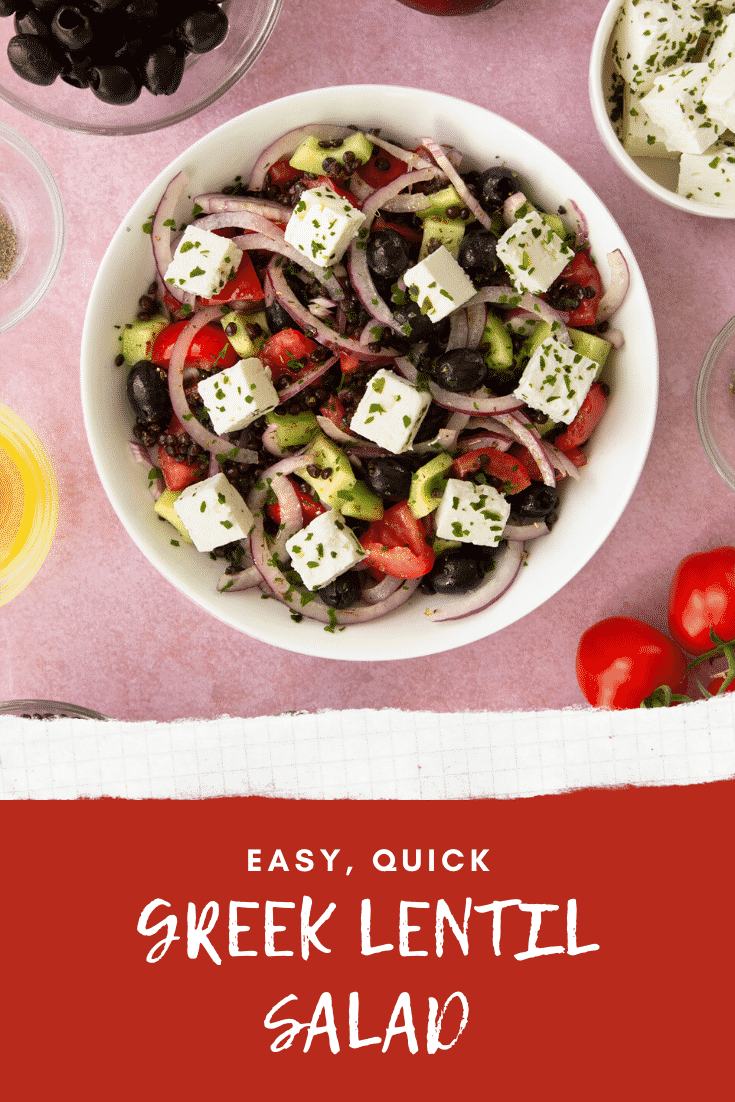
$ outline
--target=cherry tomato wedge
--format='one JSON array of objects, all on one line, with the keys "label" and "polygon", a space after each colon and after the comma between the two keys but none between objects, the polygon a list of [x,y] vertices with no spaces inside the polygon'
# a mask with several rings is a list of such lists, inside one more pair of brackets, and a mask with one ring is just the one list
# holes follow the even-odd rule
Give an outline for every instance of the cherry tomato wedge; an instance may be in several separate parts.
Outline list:
[{"label": "cherry tomato wedge", "polygon": [[370,231],[376,233],[382,230],[388,229],[396,231],[404,237],[409,243],[420,245],[422,240],[422,233],[403,223],[388,220],[379,215],[373,221]]},{"label": "cherry tomato wedge", "polygon": [[286,189],[288,186],[303,175],[302,171],[290,165],[288,157],[283,157],[272,164],[268,170],[268,175],[270,184],[282,190]]},{"label": "cherry tomato wedge", "polygon": [[[302,510],[303,524],[305,526],[313,520],[320,514],[326,511],[325,507],[311,495],[303,490],[293,479],[288,478],[295,491],[301,505]],[[267,506],[267,515],[279,525],[281,521],[281,512],[279,502],[275,502]]]},{"label": "cherry tomato wedge", "polygon": [[393,180],[406,173],[408,164],[404,161],[378,146],[374,146],[370,159],[357,170],[358,175],[370,186],[376,189],[380,188]]},{"label": "cherry tomato wedge", "polygon": [[367,554],[365,561],[371,568],[393,577],[408,579],[422,577],[431,570],[435,560],[434,551],[427,541],[423,526],[410,510],[407,500],[391,506],[380,520],[374,521],[360,537],[360,541]]},{"label": "cherry tomato wedge", "polygon": [[553,439],[556,447],[565,452],[572,448],[578,447],[587,441],[603,416],[607,405],[607,397],[604,386],[599,383],[593,383],[577,414],[563,433]]},{"label": "cherry tomato wedge", "polygon": [[593,325],[596,319],[599,303],[602,296],[602,281],[596,265],[592,260],[588,249],[584,249],[577,253],[561,273],[550,289],[550,297],[553,297],[555,291],[562,285],[573,285],[593,294],[588,297],[583,298],[578,307],[571,309],[559,309],[560,313],[568,325],[579,327]]},{"label": "cherry tomato wedge", "polygon": [[279,331],[266,340],[259,354],[262,363],[269,368],[274,382],[285,375],[292,379],[297,379],[306,367],[313,352],[321,346],[296,328],[287,328]]},{"label": "cherry tomato wedge", "polygon": [[458,478],[465,478],[474,471],[483,470],[486,474],[502,480],[501,493],[511,495],[517,493],[529,486],[531,480],[527,471],[518,457],[509,454],[491,446],[481,446],[457,457],[452,465],[452,474]]},{"label": "cherry tomato wedge", "polygon": [[682,560],[675,571],[670,588],[668,604],[668,624],[671,635],[686,652],[692,655],[701,655],[715,647],[710,634],[711,629],[724,642],[735,640],[735,546],[722,546],[712,550],[689,555]]},{"label": "cherry tomato wedge", "polygon": [[255,271],[250,255],[244,251],[235,276],[225,284],[220,292],[210,298],[200,300],[203,306],[214,304],[236,301],[259,302],[263,297],[263,291],[261,283]]},{"label": "cherry tomato wedge", "polygon": [[576,658],[576,670],[578,682],[585,697],[592,706],[614,710],[637,708],[659,687],[668,686],[673,693],[680,693],[685,683],[687,664],[685,656],[675,642],[653,627],[635,618],[619,616],[602,620],[585,631],[579,642]]},{"label": "cherry tomato wedge", "polygon": [[359,202],[353,193],[334,179],[326,175],[319,175],[310,187],[326,186],[330,188],[339,196],[346,199],[354,206],[359,205]]},{"label": "cherry tomato wedge", "polygon": [[[184,462],[168,455],[163,445],[158,446],[158,464],[161,470],[167,489],[174,491],[181,491],[187,486],[204,477],[206,470],[200,464]],[[166,432],[181,437],[186,431],[175,414]]]},{"label": "cherry tomato wedge", "polygon": [[[535,460],[528,449],[522,446],[518,447],[514,446],[512,449],[512,454],[516,455],[527,472],[531,480],[538,481],[542,481],[542,477],[541,472]],[[587,462],[587,458],[585,454],[579,447],[569,449],[564,453],[569,460],[578,468],[583,467]],[[556,471],[555,474],[557,481],[566,476],[563,472]]]},{"label": "cherry tomato wedge", "polygon": [[[220,325],[206,325],[195,334],[185,360],[186,365],[223,369],[234,365],[240,358],[228,340]],[[169,365],[173,348],[179,335],[188,321],[184,319],[172,323],[160,332],[154,341],[151,356],[152,362],[167,370]]]},{"label": "cherry tomato wedge", "polygon": [[346,420],[346,413],[344,405],[339,394],[332,394],[327,401],[320,407],[320,414],[328,419],[341,431],[353,435]]}]

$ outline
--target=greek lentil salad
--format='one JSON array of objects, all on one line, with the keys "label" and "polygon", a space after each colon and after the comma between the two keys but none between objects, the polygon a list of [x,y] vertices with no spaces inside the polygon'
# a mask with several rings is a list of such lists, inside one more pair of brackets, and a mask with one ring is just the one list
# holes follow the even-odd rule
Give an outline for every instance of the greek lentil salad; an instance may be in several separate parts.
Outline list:
[{"label": "greek lentil salad", "polygon": [[138,316],[122,329],[118,366],[128,366],[127,393],[135,418],[131,450],[147,470],[156,512],[171,525],[171,544],[189,543],[223,564],[218,590],[231,593],[256,587],[290,607],[292,617],[320,620],[328,630],[379,618],[411,599],[425,601],[428,620],[458,619],[488,606],[511,585],[535,540],[549,532],[560,510],[559,480],[579,478],[587,459],[583,448],[604,413],[610,390],[599,374],[623,337],[610,321],[628,291],[628,267],[619,250],[609,253],[606,289],[590,247],[585,216],[572,199],[555,213],[536,207],[529,183],[507,166],[466,167],[461,152],[426,137],[405,146],[374,131],[314,123],[284,134],[260,154],[248,179],[238,178],[218,192],[195,195],[189,222],[180,225],[174,215],[188,193],[185,173],[172,178],[145,230],[150,233],[157,277],[140,300]]}]

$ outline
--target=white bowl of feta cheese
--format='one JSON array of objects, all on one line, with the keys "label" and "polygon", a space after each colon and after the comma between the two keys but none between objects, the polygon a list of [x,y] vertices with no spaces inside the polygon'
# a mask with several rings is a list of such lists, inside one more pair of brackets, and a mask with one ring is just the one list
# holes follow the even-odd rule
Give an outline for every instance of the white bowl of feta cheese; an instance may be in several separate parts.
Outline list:
[{"label": "white bowl of feta cheese", "polygon": [[610,0],[595,34],[589,69],[589,92],[594,119],[600,137],[619,167],[643,189],[674,207],[704,217],[735,218],[735,11],[730,3],[698,4],[688,0],[648,0]]},{"label": "white bowl of feta cheese", "polygon": [[[102,260],[89,302],[82,343],[81,366],[83,406],[89,443],[104,488],[125,529],[154,568],[208,614],[260,641],[297,653],[339,660],[380,661],[411,658],[438,653],[480,640],[520,620],[551,598],[588,563],[613,529],[632,495],[646,458],[657,412],[658,364],[656,332],[649,298],[632,249],[612,216],[590,188],[563,159],[537,139],[495,114],[451,96],[407,88],[372,85],[327,88],[305,92],[263,105],[229,121],[184,151],[149,185],[125,217]],[[117,363],[121,327],[137,313],[139,297],[156,273],[151,248],[150,218],[171,181],[182,171],[189,179],[177,215],[191,214],[192,195],[219,191],[239,174],[248,179],[259,154],[285,132],[314,123],[350,124],[405,144],[410,151],[425,136],[462,153],[468,167],[506,166],[528,183],[540,210],[564,213],[570,222],[575,208],[583,214],[592,253],[599,263],[604,288],[615,284],[614,260],[624,258],[629,286],[612,324],[621,337],[601,376],[610,388],[606,412],[587,448],[587,461],[578,478],[561,479],[559,517],[548,535],[529,541],[527,563],[500,598],[477,614],[436,622],[426,617],[432,600],[418,591],[404,604],[380,619],[335,630],[317,621],[293,616],[288,606],[262,596],[258,588],[236,592],[218,591],[222,565],[181,540],[154,510],[146,471],[130,452],[135,419],[126,396],[126,373]]]}]

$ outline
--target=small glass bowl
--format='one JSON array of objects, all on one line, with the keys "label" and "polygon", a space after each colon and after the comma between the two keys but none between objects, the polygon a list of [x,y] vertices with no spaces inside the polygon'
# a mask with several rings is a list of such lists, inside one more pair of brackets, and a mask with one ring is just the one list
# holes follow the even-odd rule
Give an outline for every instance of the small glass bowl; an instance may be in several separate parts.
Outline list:
[{"label": "small glass bowl", "polygon": [[49,552],[55,532],[59,506],[56,480],[52,466],[39,440],[26,424],[7,407],[0,405],[0,607],[18,595],[34,578]]},{"label": "small glass bowl", "polygon": [[29,719],[43,720],[59,718],[75,718],[107,721],[108,717],[94,711],[78,706],[57,701],[43,700],[13,700],[15,701],[0,702],[0,715],[11,715]]},{"label": "small glass bowl", "polygon": [[134,103],[124,106],[107,104],[97,98],[91,90],[73,87],[57,77],[51,86],[39,86],[24,80],[12,69],[7,56],[7,43],[15,33],[13,17],[0,18],[0,98],[34,118],[61,128],[83,133],[114,136],[145,133],[172,125],[189,118],[218,99],[239,81],[256,60],[274,29],[283,0],[226,0],[222,5],[228,16],[230,28],[224,41],[210,53],[188,55],[183,81],[173,95],[151,95],[145,88]]},{"label": "small glass bowl", "polygon": [[731,489],[735,490],[735,377],[735,317],[727,322],[716,336],[706,354],[698,376],[695,397],[696,418],[703,447],[714,468]]},{"label": "small glass bowl", "polygon": [[7,276],[0,280],[0,334],[12,328],[35,308],[50,288],[56,276],[63,256],[65,241],[65,214],[59,189],[46,163],[32,145],[11,128],[0,122],[0,213],[11,228],[15,241],[15,256]]}]

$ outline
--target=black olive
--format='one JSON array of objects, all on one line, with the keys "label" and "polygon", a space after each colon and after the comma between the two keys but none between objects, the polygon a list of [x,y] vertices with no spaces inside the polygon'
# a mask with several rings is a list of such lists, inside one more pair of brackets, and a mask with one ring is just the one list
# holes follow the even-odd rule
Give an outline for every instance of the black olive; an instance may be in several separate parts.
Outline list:
[{"label": "black olive", "polygon": [[369,237],[366,252],[366,257],[369,268],[379,277],[387,279],[396,279],[404,273],[410,266],[410,258],[406,240],[401,234],[394,230],[387,229],[378,231]]},{"label": "black olive", "polygon": [[168,424],[171,418],[172,410],[168,387],[157,367],[149,361],[141,360],[132,367],[128,376],[126,388],[127,397],[138,420],[145,423],[160,422]]},{"label": "black olive", "polygon": [[52,20],[51,29],[54,36],[62,45],[71,50],[79,50],[83,48],[92,40],[94,32],[92,24],[88,16],[77,7],[62,5],[57,10]]},{"label": "black olive", "polygon": [[42,37],[51,35],[50,23],[41,13],[34,8],[21,9],[16,12],[14,20],[14,27],[17,35],[37,35]]},{"label": "black olive", "polygon": [[544,518],[556,510],[559,502],[559,497],[556,489],[534,481],[525,489],[512,497],[512,510],[522,521],[536,521]]},{"label": "black olive", "polygon": [[147,89],[154,95],[171,95],[177,90],[183,77],[185,66],[185,58],[172,43],[162,43],[147,59],[143,67],[144,82]]},{"label": "black olive", "polygon": [[59,4],[60,0],[31,0],[31,6],[43,13],[52,13]]},{"label": "black olive", "polygon": [[158,13],[158,5],[157,0],[129,0],[125,5],[124,11],[126,16],[135,21],[150,20],[154,19]]},{"label": "black olive", "polygon": [[8,58],[11,66],[18,76],[34,84],[45,86],[52,84],[62,69],[62,59],[55,49],[52,40],[32,35],[16,35],[9,40],[7,50]]},{"label": "black olive", "polygon": [[438,558],[427,579],[430,587],[435,593],[460,594],[470,592],[479,586],[485,575],[485,564],[482,559],[464,551],[457,551],[448,553]]},{"label": "black olive", "polygon": [[404,501],[408,498],[411,484],[412,473],[400,460],[394,457],[387,456],[367,459],[363,461],[364,479],[372,491],[385,500],[397,502]]},{"label": "black olive", "polygon": [[436,360],[430,369],[430,374],[442,388],[451,392],[469,392],[475,390],[486,381],[488,370],[482,353],[475,349],[457,348],[445,353]]},{"label": "black olive", "polygon": [[18,11],[18,9],[24,7],[24,0],[0,0],[0,17],[9,17]]},{"label": "black olive", "polygon": [[111,11],[115,8],[118,7],[122,0],[85,0],[86,6],[99,13],[105,13]]},{"label": "black olive", "polygon": [[226,14],[215,4],[195,11],[184,19],[179,25],[177,32],[180,39],[188,49],[196,53],[202,53],[209,52],[221,43],[226,36],[229,24]]},{"label": "black olive", "polygon": [[115,64],[99,65],[90,72],[90,85],[95,95],[104,102],[116,105],[124,105],[134,102],[140,95],[141,85],[131,71],[123,65]]},{"label": "black olive", "polygon": [[344,609],[353,606],[360,598],[362,591],[359,578],[354,572],[348,571],[327,585],[317,590],[318,596],[330,607],[336,609]]},{"label": "black olive", "polygon": [[61,79],[72,86],[79,88],[88,88],[90,84],[90,73],[94,65],[85,51],[76,55],[72,52],[67,52],[65,68],[61,74]]},{"label": "black olive", "polygon": [[436,404],[432,403],[422,421],[417,432],[414,437],[414,444],[419,443],[433,439],[439,430],[445,426],[449,416],[449,412]]},{"label": "black olive", "polygon": [[417,305],[409,298],[404,303],[393,308],[393,315],[406,336],[413,342],[428,340],[434,335],[434,324],[428,316],[422,313]]},{"label": "black olive", "polygon": [[502,269],[502,265],[497,256],[496,248],[497,238],[490,230],[481,230],[473,233],[467,234],[463,237],[458,250],[457,258],[458,262],[463,269],[475,276],[481,277],[492,276]]},{"label": "black olive", "polygon": [[265,308],[266,318],[270,332],[274,334],[284,329],[290,328],[294,327],[294,322],[292,318],[277,300],[275,300]]},{"label": "black olive", "polygon": [[507,198],[522,189],[519,177],[510,170],[501,166],[496,166],[488,169],[479,176],[479,202],[486,212],[491,213],[500,209]]}]

